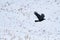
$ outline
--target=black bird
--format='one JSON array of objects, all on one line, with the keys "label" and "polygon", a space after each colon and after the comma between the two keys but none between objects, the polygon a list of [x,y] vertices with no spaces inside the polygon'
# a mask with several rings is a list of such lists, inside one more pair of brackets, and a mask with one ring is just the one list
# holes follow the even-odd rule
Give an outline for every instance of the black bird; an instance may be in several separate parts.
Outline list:
[{"label": "black bird", "polygon": [[33,13],[37,16],[38,20],[35,20],[35,22],[40,22],[44,20],[46,19],[44,19],[45,15],[43,14],[40,15],[36,12]]}]

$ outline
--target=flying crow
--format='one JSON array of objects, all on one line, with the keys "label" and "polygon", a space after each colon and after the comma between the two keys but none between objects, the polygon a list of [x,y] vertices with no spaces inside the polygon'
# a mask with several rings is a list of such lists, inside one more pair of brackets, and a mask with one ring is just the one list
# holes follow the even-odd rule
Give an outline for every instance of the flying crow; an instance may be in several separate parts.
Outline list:
[{"label": "flying crow", "polygon": [[38,20],[35,20],[35,22],[40,22],[44,20],[46,19],[44,19],[45,15],[43,14],[40,15],[36,12],[33,13],[37,16]]}]

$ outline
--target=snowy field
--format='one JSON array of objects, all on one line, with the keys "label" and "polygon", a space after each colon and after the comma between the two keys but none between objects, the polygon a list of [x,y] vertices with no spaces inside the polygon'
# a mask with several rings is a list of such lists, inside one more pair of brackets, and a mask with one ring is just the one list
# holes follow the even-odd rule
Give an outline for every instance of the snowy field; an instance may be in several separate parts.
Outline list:
[{"label": "snowy field", "polygon": [[[0,40],[60,40],[60,0],[0,0]],[[36,22],[34,21],[38,19],[37,18],[34,14],[35,11],[39,13],[39,14],[43,14],[41,13],[45,14],[45,19],[47,19],[41,22]]]}]

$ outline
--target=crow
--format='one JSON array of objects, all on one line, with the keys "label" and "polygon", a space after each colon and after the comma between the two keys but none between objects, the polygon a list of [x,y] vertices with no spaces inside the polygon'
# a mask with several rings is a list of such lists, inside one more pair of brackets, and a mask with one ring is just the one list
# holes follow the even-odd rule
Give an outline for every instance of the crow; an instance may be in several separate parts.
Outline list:
[{"label": "crow", "polygon": [[46,19],[44,17],[46,16],[43,14],[40,15],[36,12],[33,13],[37,16],[38,20],[35,20],[35,22],[40,22]]}]

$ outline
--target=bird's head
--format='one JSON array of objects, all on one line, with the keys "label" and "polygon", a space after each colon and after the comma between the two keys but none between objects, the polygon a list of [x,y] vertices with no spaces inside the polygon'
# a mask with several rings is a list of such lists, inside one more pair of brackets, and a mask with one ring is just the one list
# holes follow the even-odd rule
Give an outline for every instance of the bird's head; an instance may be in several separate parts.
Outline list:
[{"label": "bird's head", "polygon": [[41,16],[45,17],[44,13],[43,15],[42,13]]}]

